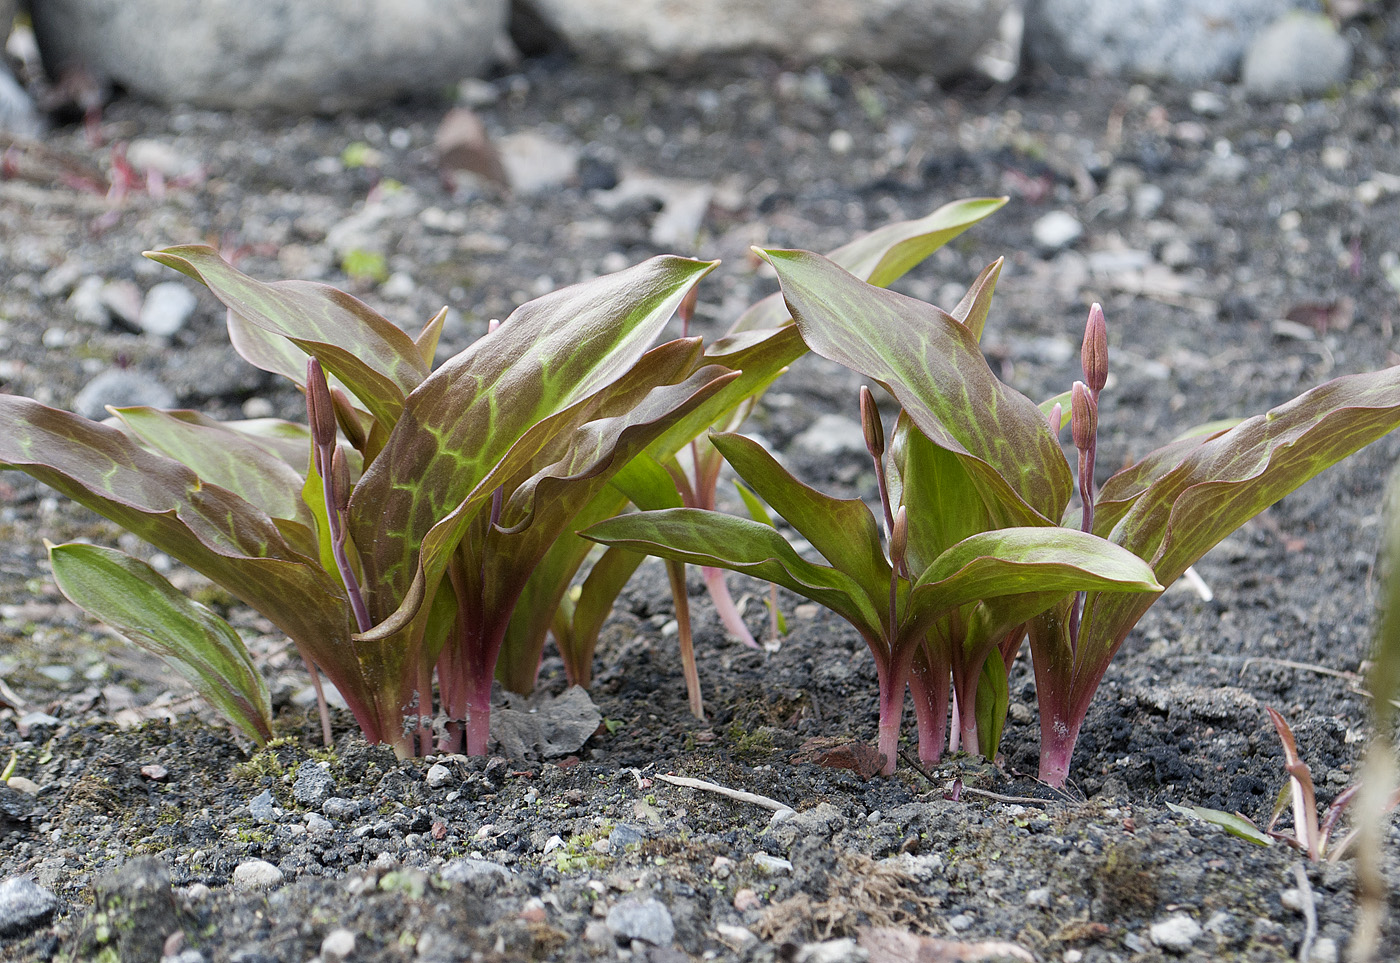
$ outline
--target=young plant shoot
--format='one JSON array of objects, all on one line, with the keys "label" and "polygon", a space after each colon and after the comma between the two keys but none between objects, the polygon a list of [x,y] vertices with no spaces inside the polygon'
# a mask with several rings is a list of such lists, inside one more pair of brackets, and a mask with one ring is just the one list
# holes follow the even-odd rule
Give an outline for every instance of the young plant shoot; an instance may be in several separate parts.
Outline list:
[{"label": "young plant shoot", "polygon": [[[370,742],[388,742],[402,755],[432,751],[433,673],[436,667],[447,728],[437,747],[484,754],[489,734],[489,693],[505,625],[534,566],[622,466],[737,375],[704,361],[698,338],[650,346],[685,295],[714,264],[667,256],[533,300],[436,371],[430,370],[443,318],[440,313],[416,340],[348,295],[316,283],[255,281],[230,267],[210,248],[190,245],[150,256],[204,283],[228,308],[230,339],[247,361],[292,380],[307,393],[310,427],[223,425],[193,413],[130,409],[118,412],[126,431],[16,397],[0,396],[0,464],[23,470],[115,522],[224,587],[285,631],[311,667],[333,680]],[[123,555],[59,546],[53,550],[59,586],[90,613],[184,666],[208,689],[233,693],[217,704],[255,739],[267,738],[266,696],[236,634],[210,613],[184,611],[163,576]]]},{"label": "young plant shoot", "polygon": [[[989,532],[1027,527],[1096,536],[1126,550],[1150,566],[1156,583],[1166,587],[1225,536],[1316,474],[1400,425],[1400,367],[1340,377],[1270,411],[1225,429],[1200,432],[1172,442],[1112,476],[1095,492],[1098,399],[1108,374],[1106,325],[1097,307],[1090,314],[1082,357],[1085,381],[1071,389],[1071,432],[1079,463],[1077,484],[1048,421],[1059,427],[1054,405],[1037,406],[996,378],[978,349],[997,266],[990,267],[953,313],[865,283],[818,254],[773,249],[761,253],[777,270],[785,301],[808,347],[880,383],[903,408],[908,467],[927,457],[938,470],[907,467],[900,475],[906,507],[922,498],[927,510],[909,511],[911,547],[919,542],[916,519],[930,518],[948,526],[985,525]],[[925,644],[933,691],[941,685],[939,660],[965,659],[970,665],[957,689],[960,701],[975,698],[972,680],[999,660],[988,659],[975,669],[980,651],[1019,644],[1018,624],[1024,624],[1031,646],[1040,711],[1042,780],[1057,787],[1066,780],[1074,743],[1095,690],[1128,633],[1159,595],[1154,592],[1130,592],[1115,586],[1084,586],[1036,609],[982,620],[991,627],[957,635],[932,633]],[[910,494],[910,483],[929,490],[926,496]]]}]

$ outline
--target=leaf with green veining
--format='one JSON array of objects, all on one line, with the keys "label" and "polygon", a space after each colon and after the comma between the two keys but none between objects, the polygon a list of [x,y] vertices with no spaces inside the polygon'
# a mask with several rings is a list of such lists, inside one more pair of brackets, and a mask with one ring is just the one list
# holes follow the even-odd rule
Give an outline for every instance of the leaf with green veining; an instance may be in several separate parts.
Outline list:
[{"label": "leaf with green veining", "polygon": [[48,546],[55,582],[68,599],[98,620],[103,621],[129,641],[158,655],[233,723],[261,745],[272,737],[270,699],[266,686],[238,635],[228,624],[206,608],[186,598],[150,566],[119,551],[88,544],[74,543]]}]

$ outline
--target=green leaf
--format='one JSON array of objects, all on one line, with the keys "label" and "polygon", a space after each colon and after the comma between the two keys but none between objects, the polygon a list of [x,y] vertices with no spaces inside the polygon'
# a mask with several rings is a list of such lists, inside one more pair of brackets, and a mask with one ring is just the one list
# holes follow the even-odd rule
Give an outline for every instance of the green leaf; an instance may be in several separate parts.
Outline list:
[{"label": "green leaf", "polygon": [[[393,613],[421,573],[425,590],[434,590],[448,551],[455,547],[469,521],[490,494],[484,483],[510,451],[517,462],[512,472],[527,464],[552,436],[536,432],[533,451],[514,447],[534,425],[587,399],[629,370],[642,356],[691,287],[714,267],[713,263],[660,256],[625,271],[566,288],[521,306],[498,328],[435,371],[410,396],[384,448],[357,485],[350,506],[350,534],[363,553],[372,613],[377,621]],[[420,567],[419,553],[432,546],[439,560]],[[443,525],[430,540],[428,532]]]},{"label": "green leaf", "polygon": [[978,681],[975,705],[977,723],[979,752],[989,759],[995,759],[1002,734],[1009,705],[1009,689],[1005,663],[999,656],[984,659]]},{"label": "green leaf", "polygon": [[958,305],[952,310],[951,315],[954,319],[964,324],[979,343],[982,336],[999,275],[1005,259],[1000,257],[981,272]]},{"label": "green leaf", "polygon": [[804,560],[773,528],[757,522],[707,510],[680,508],[630,514],[604,521],[580,533],[582,537],[680,562],[728,569],[776,583],[843,616],[870,638],[883,636],[881,617],[860,585],[841,571]]},{"label": "green leaf", "polygon": [[1058,521],[1073,492],[1073,480],[1059,443],[1049,430],[1037,406],[999,381],[988,366],[971,331],[943,311],[923,302],[864,283],[825,259],[807,252],[774,250],[761,253],[777,270],[787,304],[809,348],[881,383],[897,399],[924,434],[937,445],[963,458],[997,525],[1048,525]]},{"label": "green leaf", "polygon": [[130,431],[149,447],[186,465],[204,481],[226,488],[267,512],[273,518],[293,521],[311,530],[315,523],[301,495],[303,476],[265,446],[208,421],[201,422],[181,417],[182,412],[168,412],[144,406],[110,409]]},{"label": "green leaf", "polygon": [[908,527],[908,548],[906,558],[911,572],[923,571],[944,551],[966,537],[990,529],[991,521],[984,503],[961,458],[930,442],[914,424],[906,412],[901,411],[889,444],[889,462],[899,483],[891,487],[891,499],[906,508]]},{"label": "green leaf", "polygon": [[833,566],[859,584],[867,595],[887,594],[891,576],[890,566],[883,553],[879,527],[869,509],[858,499],[836,499],[804,484],[789,473],[759,444],[739,434],[714,433],[709,438],[741,477]]},{"label": "green leaf", "polygon": [[[881,287],[887,286],[967,229],[1003,206],[1008,197],[964,199],[946,204],[922,218],[887,225],[852,241],[827,254],[830,260],[859,278]],[[735,323],[732,332],[784,326],[790,323],[790,316],[780,294],[773,294],[752,305]]]},{"label": "green leaf", "polygon": [[145,255],[205,284],[240,320],[289,341],[308,354],[313,354],[387,427],[396,422],[405,397],[427,376],[429,369],[417,344],[403,331],[352,296],[325,285],[302,281],[258,282],[225,263],[212,247],[188,244]]},{"label": "green leaf", "polygon": [[1168,802],[1167,807],[1174,812],[1218,826],[1230,834],[1258,845],[1267,847],[1273,845],[1273,839],[1258,828],[1253,822],[1242,816],[1204,807],[1184,806]]},{"label": "green leaf", "polygon": [[234,724],[261,745],[272,737],[270,700],[267,688],[239,636],[228,624],[201,605],[186,598],[148,565],[119,551],[86,544],[72,543],[48,547],[55,581],[70,601],[138,646],[159,656]]},{"label": "green leaf", "polygon": [[1228,431],[1207,437],[1145,491],[1111,531],[1112,540],[1151,561],[1160,581],[1167,585],[1229,533],[1331,465],[1393,430],[1400,422],[1400,366],[1335,379],[1261,415],[1247,419]]},{"label": "green leaf", "polygon": [[742,482],[735,480],[735,487],[749,515],[753,520],[772,527],[776,526],[769,512],[761,500]]},{"label": "green leaf", "polygon": [[853,275],[878,287],[887,287],[944,245],[1006,204],[1009,197],[963,199],[948,203],[921,219],[886,225],[831,252],[829,259]]},{"label": "green leaf", "polygon": [[1066,593],[1096,589],[1111,592],[1160,592],[1162,588],[1145,562],[1128,551],[1101,538],[1073,530],[1058,528],[1025,527],[1001,529],[970,536],[945,551],[918,577],[911,592],[905,621],[916,625],[940,612],[969,603],[1004,596],[1019,596],[1042,593]]},{"label": "green leaf", "polygon": [[325,671],[354,707],[355,697],[374,690],[365,680],[359,654],[348,642],[350,615],[343,588],[314,560],[290,547],[271,517],[226,489],[205,483],[179,462],[147,451],[121,431],[21,397],[0,395],[0,463],[23,471],[71,499],[100,514],[216,582],[271,620]]}]

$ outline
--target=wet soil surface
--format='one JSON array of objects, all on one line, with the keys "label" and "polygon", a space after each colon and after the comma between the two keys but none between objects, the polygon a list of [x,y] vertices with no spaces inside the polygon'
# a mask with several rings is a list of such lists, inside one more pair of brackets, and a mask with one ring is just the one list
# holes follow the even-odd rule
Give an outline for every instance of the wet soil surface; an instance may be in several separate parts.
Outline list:
[{"label": "wet soil surface", "polygon": [[[1360,673],[1372,632],[1381,491],[1400,450],[1393,436],[1334,468],[1227,539],[1196,567],[1213,599],[1178,584],[1145,617],[1110,669],[1082,731],[1065,794],[1038,785],[1035,687],[1025,652],[1011,674],[1012,713],[997,765],[957,755],[928,772],[905,760],[891,779],[838,766],[875,737],[875,666],[859,637],[834,616],[780,595],[790,630],[776,653],[755,652],[726,637],[696,577],[690,598],[709,717],[688,715],[664,570],[649,563],[624,593],[598,651],[592,695],[604,724],[567,757],[407,760],[364,743],[340,714],[334,750],[321,749],[303,673],[267,623],[175,571],[242,630],[274,687],[283,740],[261,753],[231,735],[156,663],[113,640],[60,598],[46,572],[41,539],[90,538],[141,551],[109,525],[13,472],[0,477],[0,675],[8,685],[0,737],[21,788],[1,801],[0,878],[27,876],[58,898],[55,913],[0,934],[0,953],[19,959],[177,956],[180,960],[860,959],[860,949],[807,943],[861,937],[872,959],[898,959],[868,929],[886,926],[946,941],[933,959],[1142,960],[1297,959],[1316,913],[1315,961],[1344,948],[1356,919],[1350,863],[1308,865],[1302,895],[1292,849],[1256,847],[1167,809],[1169,803],[1216,807],[1266,821],[1286,775],[1265,705],[1291,721],[1325,802],[1355,779],[1369,726]],[[139,295],[175,275],[139,257],[143,249],[209,239],[254,277],[310,277],[346,287],[411,331],[447,303],[444,357],[531,296],[668,251],[725,260],[702,290],[699,333],[714,335],[774,283],[747,254],[750,244],[830,250],[859,233],[966,196],[1009,194],[1011,201],[897,286],[949,307],[985,263],[1008,257],[983,343],[1001,378],[1038,400],[1078,378],[1078,341],[1089,302],[1102,301],[1110,327],[1112,381],[1102,397],[1100,464],[1105,473],[1200,422],[1261,412],[1330,377],[1397,363],[1400,257],[1399,31],[1379,26],[1364,39],[1355,82],[1332,98],[1289,104],[1247,104],[1228,86],[1193,92],[1036,76],[1028,86],[939,89],[914,77],[836,68],[793,75],[766,61],[690,81],[593,75],[567,65],[534,65],[470,92],[493,137],[534,132],[581,157],[567,183],[513,196],[440,174],[431,147],[442,104],[301,121],[111,104],[98,148],[69,128],[21,151],[0,191],[0,388],[68,408],[102,375],[216,415],[301,415],[300,397],[234,356],[212,297],[172,336],[82,308],[102,283]],[[766,395],[750,423],[809,482],[837,494],[875,498],[874,478],[858,440],[855,375],[807,357]],[[163,183],[141,175],[119,199],[91,191],[112,172],[114,142],[167,166]],[[796,816],[656,778],[691,776],[776,799]],[[1035,227],[1052,210],[1073,215],[1084,233],[1064,247]],[[695,188],[710,193],[694,242],[672,220]],[[762,586],[734,578],[756,634],[767,630]],[[548,657],[540,681],[547,694],[564,690],[562,664]],[[608,188],[661,177],[651,194]],[[1400,957],[1400,929],[1389,925],[1385,956]]]}]

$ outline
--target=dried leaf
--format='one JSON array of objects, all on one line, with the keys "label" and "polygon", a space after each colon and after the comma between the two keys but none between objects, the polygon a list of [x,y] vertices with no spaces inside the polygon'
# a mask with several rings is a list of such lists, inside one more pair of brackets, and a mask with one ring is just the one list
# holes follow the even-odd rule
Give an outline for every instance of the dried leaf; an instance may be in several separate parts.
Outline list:
[{"label": "dried leaf", "polygon": [[466,108],[458,107],[446,112],[435,134],[434,144],[440,170],[445,174],[452,171],[468,171],[508,190],[510,183],[499,153],[489,138],[484,124],[477,114]]}]

